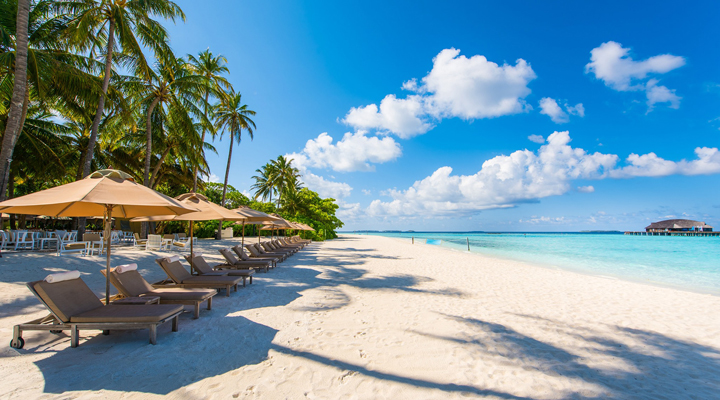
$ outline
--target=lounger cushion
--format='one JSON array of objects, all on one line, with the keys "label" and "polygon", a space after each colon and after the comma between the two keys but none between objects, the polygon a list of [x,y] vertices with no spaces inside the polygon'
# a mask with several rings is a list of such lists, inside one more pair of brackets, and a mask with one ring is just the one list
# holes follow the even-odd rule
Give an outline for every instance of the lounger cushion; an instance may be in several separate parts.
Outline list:
[{"label": "lounger cushion", "polygon": [[111,272],[111,280],[117,281],[113,283],[115,287],[120,286],[125,290],[120,290],[123,295],[131,297],[136,296],[152,291],[153,287],[141,276],[137,270],[132,270],[120,274],[115,272]]},{"label": "lounger cushion", "polygon": [[103,307],[102,303],[97,296],[80,278],[54,283],[49,283],[42,281],[36,282],[32,285],[34,289],[48,306],[54,314],[64,322],[70,322],[72,316],[78,315],[91,310]]},{"label": "lounger cushion", "polygon": [[233,285],[237,284],[242,281],[242,277],[218,276],[193,276],[182,281],[182,284],[205,284],[213,286],[223,285]]},{"label": "lounger cushion", "polygon": [[147,323],[159,322],[183,310],[183,307],[179,305],[161,304],[162,305],[112,305],[100,307],[71,317],[70,322],[84,323],[99,322],[149,322]]},{"label": "lounger cushion", "polygon": [[63,246],[65,250],[83,250],[87,247],[86,246],[85,242],[73,242],[75,243],[70,243],[66,244]]},{"label": "lounger cushion", "polygon": [[196,289],[174,288],[158,288],[144,294],[144,296],[156,296],[160,297],[161,304],[164,301],[181,301],[185,300],[190,301],[203,301],[214,296],[218,292],[214,289]]},{"label": "lounger cushion", "polygon": [[169,262],[168,259],[161,259],[157,261],[161,264],[161,265],[170,278],[177,283],[180,283],[186,279],[190,278],[192,276],[182,265],[179,261],[175,261]]}]

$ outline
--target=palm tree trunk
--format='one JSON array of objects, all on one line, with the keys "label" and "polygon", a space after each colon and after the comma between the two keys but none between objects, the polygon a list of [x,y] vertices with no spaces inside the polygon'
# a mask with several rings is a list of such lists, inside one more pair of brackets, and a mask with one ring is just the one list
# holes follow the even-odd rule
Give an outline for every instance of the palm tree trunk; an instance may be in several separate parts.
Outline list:
[{"label": "palm tree trunk", "polygon": [[98,107],[92,125],[83,167],[83,178],[91,173],[91,165],[94,154],[94,150],[97,140],[99,132],[99,126],[103,116],[104,110],[104,106],[107,94],[112,71],[112,63],[114,43],[114,37],[115,23],[114,19],[110,19],[108,31],[108,39],[104,74],[102,88],[102,92],[98,100]]},{"label": "palm tree trunk", "polygon": [[164,151],[156,165],[153,169],[150,180],[150,187],[153,188],[157,179],[157,176],[160,169],[171,149],[171,145],[168,145]]},{"label": "palm tree trunk", "polygon": [[156,97],[152,102],[149,107],[147,112],[146,127],[146,152],[144,174],[143,178],[143,182],[145,186],[149,187],[151,186],[149,178],[150,174],[150,170],[152,150],[152,130],[151,117],[155,107],[160,102],[160,97]]},{"label": "palm tree trunk", "polygon": [[[151,183],[149,178],[150,172],[150,165],[152,153],[152,136],[151,117],[155,107],[161,99],[157,96],[150,105],[147,112],[146,123],[146,153],[144,171],[143,180],[143,184],[148,187],[151,187]],[[148,232],[148,222],[141,222],[141,237],[145,238]]]},{"label": "palm tree trunk", "polygon": [[0,186],[0,200],[5,200],[6,196],[5,188],[9,178],[9,171],[15,144],[20,134],[24,122],[23,111],[27,89],[27,67],[28,45],[28,32],[30,0],[18,0],[18,9],[16,19],[16,56],[14,74],[14,83],[10,106],[8,112],[8,117],[2,143],[2,148],[0,151],[0,177],[2,180]]},{"label": "palm tree trunk", "polygon": [[[196,164],[193,169],[193,176],[194,180],[193,185],[193,192],[197,192],[197,185],[198,177],[197,175],[198,167]],[[205,126],[203,129],[201,139],[201,148],[200,150],[201,154],[201,158],[205,159],[204,158],[204,141],[206,133]],[[204,114],[207,120],[207,104],[209,100],[209,93],[210,92],[206,91],[204,107]]]},{"label": "palm tree trunk", "polygon": [[[231,134],[230,139],[230,143],[228,159],[224,181],[222,197],[221,206],[225,207],[226,194],[227,188],[227,184],[230,170],[232,154],[233,144],[233,137]],[[221,237],[222,224],[222,220],[219,221],[218,231],[216,239],[220,239]]]}]

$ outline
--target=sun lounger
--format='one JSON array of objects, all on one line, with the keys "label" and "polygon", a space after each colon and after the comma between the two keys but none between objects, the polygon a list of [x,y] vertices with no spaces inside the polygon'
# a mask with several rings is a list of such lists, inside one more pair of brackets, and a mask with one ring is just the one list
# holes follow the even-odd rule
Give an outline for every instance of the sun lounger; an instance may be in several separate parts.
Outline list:
[{"label": "sun lounger", "polygon": [[247,255],[247,254],[241,245],[236,245],[231,248],[235,253],[238,257],[240,261],[253,262],[265,263],[269,263],[269,268],[275,268],[276,264],[279,260],[278,258],[270,257],[265,258],[263,257],[251,257]]},{"label": "sun lounger", "polygon": [[11,347],[19,349],[25,345],[21,332],[31,330],[41,330],[55,332],[69,329],[71,333],[71,347],[77,347],[79,343],[79,330],[95,329],[104,331],[119,330],[149,329],[149,340],[152,345],[156,344],[157,326],[168,321],[172,321],[172,332],[178,331],[178,317],[182,311],[182,306],[168,304],[154,305],[104,305],[84,282],[78,278],[51,283],[44,281],[29,282],[27,285],[31,292],[47,307],[51,315],[27,323],[14,326]]},{"label": "sun lounger", "polygon": [[[163,269],[171,280],[177,287],[194,288],[201,288],[226,289],[226,296],[230,296],[230,290],[233,286],[237,292],[237,286],[243,277],[217,276],[192,276],[181,264],[177,255],[178,258],[161,258],[155,260]],[[156,284],[161,286],[168,281],[164,281]]]},{"label": "sun lounger", "polygon": [[294,254],[296,250],[294,249],[284,249],[277,246],[271,241],[267,241],[262,243],[261,242],[262,249],[270,253],[286,254],[287,256],[288,257]]},{"label": "sun lounger", "polygon": [[290,250],[294,253],[296,253],[302,249],[302,245],[289,244],[279,239],[277,240],[272,241],[272,245],[279,249],[286,250]]},{"label": "sun lounger", "polygon": [[252,284],[253,276],[255,272],[254,268],[240,267],[231,267],[233,270],[223,270],[222,267],[228,267],[227,265],[223,264],[214,268],[210,266],[204,258],[200,254],[195,254],[194,257],[186,254],[185,258],[190,264],[191,258],[192,260],[191,264],[194,270],[201,276],[238,276],[243,277],[243,287],[245,287],[246,279],[249,279],[249,283]]},{"label": "sun lounger", "polygon": [[274,252],[269,252],[262,247],[261,245],[257,244],[252,244],[250,245],[245,245],[249,252],[250,251],[253,256],[262,257],[274,257],[279,258],[282,262],[290,256],[286,253]]},{"label": "sun lounger", "polygon": [[223,256],[227,263],[231,268],[246,268],[251,267],[255,269],[263,269],[266,273],[269,270],[271,263],[266,261],[241,261],[234,257],[233,253],[228,249],[219,249],[219,251]]},{"label": "sun lounger", "polygon": [[[173,304],[190,305],[194,306],[194,319],[199,318],[200,306],[202,302],[207,302],[207,309],[212,310],[212,299],[217,293],[217,289],[205,289],[199,288],[195,289],[164,287],[155,288],[151,285],[139,274],[137,270],[131,270],[120,273],[117,268],[113,268],[110,273],[110,281],[113,285],[125,297],[140,297],[155,296],[160,297],[160,304]],[[105,270],[100,271],[105,275]]]}]

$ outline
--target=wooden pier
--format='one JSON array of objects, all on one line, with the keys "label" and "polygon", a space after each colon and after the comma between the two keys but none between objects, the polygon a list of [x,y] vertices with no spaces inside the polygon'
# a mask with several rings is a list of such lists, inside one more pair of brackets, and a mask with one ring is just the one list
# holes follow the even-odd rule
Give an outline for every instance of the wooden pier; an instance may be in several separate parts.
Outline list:
[{"label": "wooden pier", "polygon": [[657,232],[635,231],[627,231],[623,233],[626,235],[653,236],[674,236],[697,237],[720,237],[720,232],[714,232],[692,231],[669,231]]}]

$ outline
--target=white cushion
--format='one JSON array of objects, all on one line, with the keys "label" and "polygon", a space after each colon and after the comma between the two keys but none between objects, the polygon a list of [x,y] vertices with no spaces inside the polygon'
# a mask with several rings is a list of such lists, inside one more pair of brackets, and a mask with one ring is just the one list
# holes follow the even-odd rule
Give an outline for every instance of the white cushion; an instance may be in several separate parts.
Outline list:
[{"label": "white cushion", "polygon": [[167,262],[173,262],[180,261],[180,256],[176,255],[173,256],[165,258],[169,261]]},{"label": "white cushion", "polygon": [[80,271],[67,271],[69,272],[64,272],[52,274],[48,275],[44,280],[49,283],[55,283],[68,280],[76,279],[80,277]]},{"label": "white cushion", "polygon": [[137,270],[137,264],[135,263],[131,264],[129,264],[121,265],[115,268],[115,271],[118,273],[123,273],[134,270]]}]

